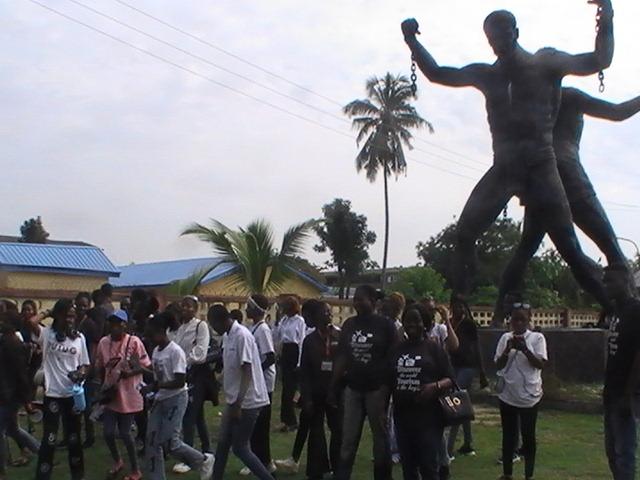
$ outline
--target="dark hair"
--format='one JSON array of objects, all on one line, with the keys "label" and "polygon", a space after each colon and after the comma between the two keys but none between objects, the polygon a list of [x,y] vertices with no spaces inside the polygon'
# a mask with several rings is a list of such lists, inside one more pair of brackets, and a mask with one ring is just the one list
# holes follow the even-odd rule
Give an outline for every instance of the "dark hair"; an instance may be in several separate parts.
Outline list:
[{"label": "dark hair", "polygon": [[[55,333],[58,341],[64,341],[68,333],[68,327],[66,321],[69,311],[74,308],[74,302],[70,299],[59,299],[54,305],[53,309],[51,311],[51,316],[53,320],[51,327]],[[77,338],[78,334],[75,330],[70,332],[70,338]]]},{"label": "dark hair", "polygon": [[21,326],[21,321],[20,317],[18,313],[14,311],[8,311],[0,314],[0,333],[5,334],[12,334],[20,330]]},{"label": "dark hair", "polygon": [[95,289],[91,294],[91,298],[95,306],[100,306],[105,302],[107,298],[104,293],[99,289]]},{"label": "dark hair", "polygon": [[167,312],[162,312],[148,319],[147,325],[149,329],[155,333],[158,332],[162,332],[166,333],[172,319],[171,314]]},{"label": "dark hair", "polygon": [[323,310],[324,306],[324,302],[316,299],[310,299],[305,301],[302,307],[302,314],[304,318],[310,319],[314,318],[321,314]]},{"label": "dark hair", "polygon": [[91,294],[88,292],[82,291],[76,294],[75,301],[77,303],[80,299],[84,298],[90,303],[92,300]]},{"label": "dark hair", "polygon": [[424,326],[431,325],[435,322],[435,318],[433,310],[420,303],[414,303],[405,310],[405,315],[410,310],[416,310],[420,314]]},{"label": "dark hair", "polygon": [[11,300],[5,299],[1,301],[4,306],[5,311],[10,312],[18,312],[18,308],[16,303]]},{"label": "dark hair", "polygon": [[366,284],[365,285],[361,285],[356,288],[356,292],[360,291],[366,295],[371,301],[374,305],[378,300],[381,300],[385,298],[384,292],[381,291],[370,285]]},{"label": "dark hair", "polygon": [[239,309],[234,309],[229,312],[229,314],[230,318],[241,323],[243,322],[244,318],[243,312]]},{"label": "dark hair", "polygon": [[25,306],[30,305],[34,310],[37,314],[38,308],[35,301],[30,299],[29,299],[22,301],[21,309],[24,310]]},{"label": "dark hair", "polygon": [[266,296],[265,296],[261,294],[252,294],[251,297],[256,304],[261,308],[265,310],[269,309],[269,301]]},{"label": "dark hair", "polygon": [[146,302],[149,297],[149,293],[145,290],[140,288],[136,288],[131,291],[130,295],[130,299],[132,304],[139,302]]},{"label": "dark hair", "polygon": [[113,286],[109,283],[104,283],[100,288],[101,292],[108,298],[111,298],[113,294]]},{"label": "dark hair", "polygon": [[207,314],[207,318],[210,323],[217,321],[221,321],[226,320],[230,318],[229,312],[225,306],[220,304],[217,304],[210,307]]},{"label": "dark hair", "polygon": [[424,325],[424,320],[422,316],[420,311],[415,307],[419,304],[415,304],[409,308],[405,309],[402,316],[402,320],[403,324],[404,322],[410,313],[414,312],[418,314],[418,315],[422,320],[422,321]]},{"label": "dark hair", "polygon": [[517,22],[515,16],[510,12],[506,10],[498,10],[489,14],[486,18],[484,22],[484,29],[494,26],[506,26],[513,29],[517,28]]},{"label": "dark hair", "polygon": [[182,312],[181,305],[177,302],[171,302],[165,307],[164,312],[168,317],[168,326],[169,330],[174,331],[178,329],[180,325],[179,319],[181,315],[181,310]]},{"label": "dark hair", "polygon": [[294,315],[300,313],[300,304],[299,300],[296,296],[290,295],[285,297],[282,303],[284,307],[286,316],[293,311]]}]

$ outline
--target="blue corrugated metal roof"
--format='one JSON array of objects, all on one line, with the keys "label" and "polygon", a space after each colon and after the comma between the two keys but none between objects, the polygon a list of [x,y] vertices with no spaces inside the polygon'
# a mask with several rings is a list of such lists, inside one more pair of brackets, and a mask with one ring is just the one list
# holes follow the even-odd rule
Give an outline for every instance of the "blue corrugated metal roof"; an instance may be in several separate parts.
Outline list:
[{"label": "blue corrugated metal roof", "polygon": [[[198,258],[140,264],[134,264],[120,267],[121,273],[119,278],[110,279],[110,283],[115,287],[123,288],[140,287],[157,287],[167,285],[175,281],[184,279],[197,272],[217,264],[219,260],[212,257],[207,258]],[[227,276],[232,273],[236,266],[226,263],[219,265],[204,278],[202,283],[206,284]],[[301,278],[323,291],[327,288],[305,273],[294,270]]]},{"label": "blue corrugated metal roof", "polygon": [[24,243],[0,243],[0,269],[4,270],[37,271],[57,272],[71,274],[103,274],[116,277],[120,274],[119,270],[107,257],[101,249],[92,246],[36,244]]},{"label": "blue corrugated metal roof", "polygon": [[[121,274],[119,278],[112,279],[111,282],[114,287],[147,287],[168,285],[174,281],[184,279],[195,273],[204,269],[209,268],[219,262],[214,258],[196,258],[190,259],[155,262],[151,263],[135,264],[120,267]],[[227,275],[234,269],[233,265],[227,264],[223,264],[218,266],[204,278],[203,283],[207,283],[223,277]]]}]

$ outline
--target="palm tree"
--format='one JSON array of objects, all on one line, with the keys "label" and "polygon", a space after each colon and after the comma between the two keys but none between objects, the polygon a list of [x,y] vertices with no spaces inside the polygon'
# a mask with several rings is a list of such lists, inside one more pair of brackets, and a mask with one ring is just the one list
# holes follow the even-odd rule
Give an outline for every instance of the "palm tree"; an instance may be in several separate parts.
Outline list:
[{"label": "palm tree", "polygon": [[235,232],[217,220],[212,219],[209,227],[194,222],[184,230],[181,235],[194,235],[204,242],[210,243],[219,260],[208,269],[207,273],[222,264],[233,264],[236,268],[229,281],[232,286],[240,287],[248,293],[272,293],[279,290],[287,279],[295,275],[304,244],[310,234],[315,221],[308,221],[290,227],[285,234],[279,251],[275,248],[273,228],[269,223],[261,219],[253,221],[245,228],[240,228]]},{"label": "palm tree", "polygon": [[211,272],[212,268],[203,268],[195,271],[186,278],[173,281],[165,288],[167,294],[178,297],[183,297],[187,295],[197,295],[203,280]]},{"label": "palm tree", "polygon": [[383,288],[387,266],[389,235],[389,214],[388,177],[392,172],[396,177],[407,170],[407,165],[403,149],[403,144],[412,150],[411,139],[413,138],[410,129],[426,126],[433,133],[433,126],[421,117],[409,102],[414,95],[411,84],[405,76],[397,76],[387,73],[384,78],[372,77],[366,83],[367,99],[355,100],[344,107],[344,113],[353,119],[352,126],[359,131],[356,141],[359,147],[364,139],[364,144],[356,158],[356,168],[358,172],[365,170],[367,179],[374,183],[380,170],[383,171],[385,207],[385,230],[382,276]]}]

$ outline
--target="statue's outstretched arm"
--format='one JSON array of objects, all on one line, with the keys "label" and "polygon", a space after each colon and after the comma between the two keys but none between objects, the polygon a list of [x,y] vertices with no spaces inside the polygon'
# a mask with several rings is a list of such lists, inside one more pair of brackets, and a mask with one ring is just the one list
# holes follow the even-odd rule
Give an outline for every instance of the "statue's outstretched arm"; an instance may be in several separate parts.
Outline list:
[{"label": "statue's outstretched arm", "polygon": [[597,5],[599,9],[598,16],[598,28],[594,51],[588,53],[573,55],[567,53],[550,50],[553,54],[549,55],[548,60],[552,69],[556,70],[561,76],[570,75],[586,76],[594,74],[607,68],[611,65],[614,52],[613,18],[614,14],[611,2],[610,0],[592,0],[588,2]]},{"label": "statue's outstretched arm", "polygon": [[413,58],[420,69],[431,82],[443,85],[455,87],[460,87],[471,86],[479,88],[492,66],[485,64],[473,64],[460,68],[439,66],[433,57],[417,39],[415,35],[419,34],[418,23],[415,19],[407,19],[402,24],[402,30],[404,35],[405,41],[411,50]]}]

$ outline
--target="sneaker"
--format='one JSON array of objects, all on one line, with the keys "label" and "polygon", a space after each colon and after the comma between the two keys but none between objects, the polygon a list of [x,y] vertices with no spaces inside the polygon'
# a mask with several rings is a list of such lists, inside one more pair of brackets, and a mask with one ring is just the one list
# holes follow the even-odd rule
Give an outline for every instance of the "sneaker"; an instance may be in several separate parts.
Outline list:
[{"label": "sneaker", "polygon": [[205,459],[200,469],[200,480],[210,480],[212,474],[215,461],[215,455],[207,453],[203,455],[205,455]]},{"label": "sneaker", "polygon": [[182,474],[189,473],[187,472],[191,471],[191,467],[183,463],[177,463],[172,469],[172,473]]},{"label": "sneaker", "polygon": [[274,463],[278,470],[280,470],[284,473],[289,473],[294,474],[298,473],[299,467],[299,463],[294,460],[292,457],[285,460],[275,460]]},{"label": "sneaker", "polygon": [[[514,453],[512,462],[515,463],[517,463],[521,461],[521,457],[516,453]],[[500,456],[497,461],[498,466],[503,464],[503,460],[502,456]]]},{"label": "sneaker", "polygon": [[466,456],[475,456],[476,452],[472,447],[467,445],[463,445],[459,450],[458,448],[458,454]]},{"label": "sneaker", "polygon": [[243,467],[239,472],[239,475],[242,476],[248,476],[251,474],[251,470],[247,467]]},{"label": "sneaker", "polygon": [[274,474],[278,469],[273,459],[267,467],[268,472]]}]

